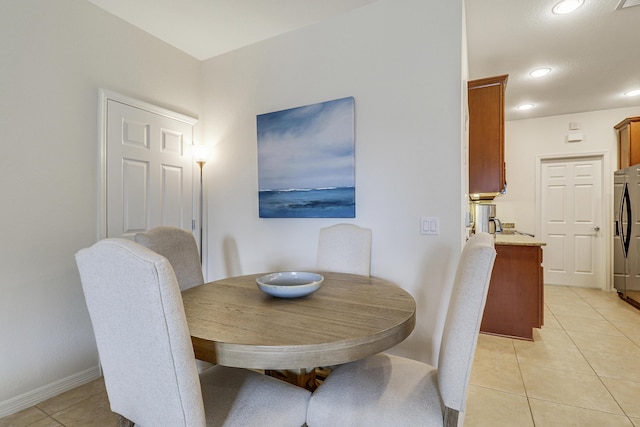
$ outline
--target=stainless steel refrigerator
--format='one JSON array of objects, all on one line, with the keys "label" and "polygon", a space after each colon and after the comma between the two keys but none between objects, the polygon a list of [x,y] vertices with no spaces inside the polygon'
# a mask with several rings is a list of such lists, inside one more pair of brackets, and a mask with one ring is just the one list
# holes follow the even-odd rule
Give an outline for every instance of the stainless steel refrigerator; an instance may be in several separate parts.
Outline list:
[{"label": "stainless steel refrigerator", "polygon": [[614,286],[621,298],[640,309],[640,165],[636,165],[614,172]]}]

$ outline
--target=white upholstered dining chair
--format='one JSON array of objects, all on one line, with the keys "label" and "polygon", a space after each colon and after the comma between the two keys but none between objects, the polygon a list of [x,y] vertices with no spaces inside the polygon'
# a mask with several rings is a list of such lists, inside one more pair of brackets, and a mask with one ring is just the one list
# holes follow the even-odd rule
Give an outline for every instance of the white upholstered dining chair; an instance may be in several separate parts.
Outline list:
[{"label": "white upholstered dining chair", "polygon": [[140,232],[135,235],[135,241],[168,259],[174,271],[178,281],[181,292],[182,291],[204,283],[203,273],[196,241],[191,232],[177,227],[167,226],[160,226],[151,229],[145,232]]},{"label": "white upholstered dining chair", "polygon": [[[316,267],[317,271],[326,271],[370,276],[370,261],[371,255],[372,233],[370,229],[347,223],[342,223],[320,229],[318,243]],[[333,367],[316,367],[315,375],[320,380],[326,379]]]},{"label": "white upholstered dining chair", "polygon": [[[192,233],[184,229],[171,226],[158,226],[144,232],[135,233],[135,241],[140,244],[165,257],[169,261],[176,276],[181,291],[203,284],[204,280],[197,244]],[[203,372],[214,364],[196,359],[196,365],[199,372]]]},{"label": "white upholstered dining chair", "polygon": [[360,227],[356,225],[343,223],[320,229],[318,244],[316,268],[320,271],[326,271],[355,274],[366,276],[370,276],[370,267],[372,232],[370,229]]},{"label": "white upholstered dining chair", "polygon": [[111,409],[120,416],[120,426],[185,427],[269,425],[274,426],[300,426],[304,424],[309,392],[303,389],[248,370],[215,366],[198,375],[182,300],[176,277],[170,264],[166,258],[134,242],[124,239],[106,239],[78,252],[76,258],[87,305],[94,331]]},{"label": "white upholstered dining chair", "polygon": [[496,253],[492,236],[487,233],[480,233],[475,235],[466,243],[459,260],[442,337],[438,368],[417,361],[382,353],[336,368],[312,395],[308,406],[307,421],[308,427],[371,426],[457,426],[458,415],[465,410],[466,395],[477,339]]}]

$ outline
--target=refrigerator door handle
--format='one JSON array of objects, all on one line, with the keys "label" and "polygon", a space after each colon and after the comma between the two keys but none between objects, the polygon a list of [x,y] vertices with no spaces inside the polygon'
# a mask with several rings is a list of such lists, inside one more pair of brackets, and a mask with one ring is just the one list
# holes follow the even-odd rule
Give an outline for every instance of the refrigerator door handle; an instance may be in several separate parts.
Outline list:
[{"label": "refrigerator door handle", "polygon": [[619,207],[617,211],[617,215],[615,223],[616,223],[616,228],[615,230],[616,236],[620,236],[622,245],[624,252],[624,239],[623,220],[624,198],[624,194],[626,186],[626,183],[624,183],[619,200]]},{"label": "refrigerator door handle", "polygon": [[626,233],[625,232],[624,227],[622,227],[622,233],[623,249],[625,258],[627,257],[629,250],[630,241],[631,235],[631,228],[633,223],[630,198],[628,187],[628,183],[625,183],[623,199],[622,200],[621,213],[620,211],[621,218],[620,220],[623,224],[622,217],[626,209],[627,222]]}]

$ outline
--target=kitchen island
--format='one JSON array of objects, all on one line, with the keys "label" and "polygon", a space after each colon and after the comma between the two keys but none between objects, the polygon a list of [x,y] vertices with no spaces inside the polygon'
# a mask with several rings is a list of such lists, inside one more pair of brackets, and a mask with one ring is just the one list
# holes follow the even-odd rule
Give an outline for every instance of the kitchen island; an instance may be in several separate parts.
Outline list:
[{"label": "kitchen island", "polygon": [[484,333],[528,340],[533,340],[533,328],[540,328],[544,320],[544,289],[543,284],[542,247],[546,244],[531,237],[517,234],[508,235],[504,234],[496,234],[495,242],[496,256],[480,331]]}]

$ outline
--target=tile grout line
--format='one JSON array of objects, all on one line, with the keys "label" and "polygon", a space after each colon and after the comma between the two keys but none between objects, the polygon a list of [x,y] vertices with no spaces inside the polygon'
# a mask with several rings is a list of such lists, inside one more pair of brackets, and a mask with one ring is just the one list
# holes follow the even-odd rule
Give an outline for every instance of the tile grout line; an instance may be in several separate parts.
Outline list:
[{"label": "tile grout line", "polygon": [[[630,416],[625,410],[620,403],[613,393],[611,392],[609,388],[598,374],[598,377],[605,388],[609,393],[625,415],[626,417],[632,425],[635,425]],[[629,337],[621,330],[607,317],[602,314],[597,308],[590,304],[585,300],[592,307],[605,318],[610,325],[617,330],[633,344],[640,349],[640,346],[633,340]]]},{"label": "tile grout line", "polygon": [[[631,420],[629,416],[613,394],[609,389],[602,379],[583,352],[568,332],[560,322],[559,323],[560,325],[582,356],[593,371],[601,384],[608,393],[629,422],[634,425],[633,421]],[[586,304],[593,309],[599,314],[612,326],[618,330],[616,326],[606,317],[601,313],[595,307],[582,297],[570,287],[569,289]],[[627,338],[626,335],[622,334]]]},{"label": "tile grout line", "polygon": [[533,411],[531,407],[531,400],[528,393],[526,384],[525,384],[520,361],[514,339],[510,339],[511,343],[514,353],[520,376],[520,381],[521,381],[527,403],[527,407],[529,408],[529,415],[530,415],[533,427],[537,426],[536,425],[535,418],[533,414]]},{"label": "tile grout line", "polygon": [[[557,318],[550,307],[545,303],[549,311],[553,316],[560,328],[571,342],[589,366],[595,376],[616,404],[621,411],[624,417],[633,425],[633,423],[618,401],[609,390],[604,383],[601,376],[597,372],[589,361],[585,356],[583,352],[571,336],[565,327]],[[540,400],[583,409],[592,410],[603,413],[615,415],[621,415],[605,411],[571,405],[566,404],[549,400],[530,398],[526,390],[526,384],[525,387],[525,392],[527,395],[527,400],[531,409],[531,399]],[[572,293],[574,297],[580,298],[581,301],[593,309],[609,323],[613,325],[611,321],[601,313],[597,309],[578,293],[574,291],[573,287],[567,287]],[[520,366],[519,359],[517,364]],[[524,377],[522,379],[524,385]],[[534,422],[534,427],[535,427],[535,420]]]},{"label": "tile grout line", "polygon": [[55,422],[61,426],[59,427],[67,427],[65,426],[57,420],[51,416],[49,415],[46,416],[46,417],[32,423],[24,427],[29,427],[37,424],[42,422],[46,420],[51,420]]}]

